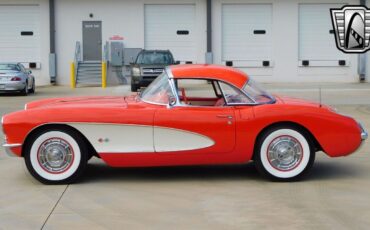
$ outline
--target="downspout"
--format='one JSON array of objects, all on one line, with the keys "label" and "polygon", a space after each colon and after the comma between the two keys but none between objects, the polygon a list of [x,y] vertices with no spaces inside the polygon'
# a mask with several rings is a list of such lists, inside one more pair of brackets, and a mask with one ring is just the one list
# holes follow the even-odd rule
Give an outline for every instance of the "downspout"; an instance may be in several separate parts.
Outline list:
[{"label": "downspout", "polygon": [[56,82],[56,77],[57,73],[56,66],[56,62],[55,43],[55,0],[49,0],[49,17],[50,29],[49,27],[50,33],[50,45],[49,64],[49,70],[50,82],[51,84],[55,84]]},{"label": "downspout", "polygon": [[206,0],[207,2],[207,13],[206,11],[207,17],[207,44],[206,61],[207,64],[212,64],[213,62],[212,43],[212,0]]},{"label": "downspout", "polygon": [[[365,53],[361,54],[359,54],[358,59],[358,70],[359,78],[360,82],[365,82],[367,77],[367,54]],[[360,5],[367,6],[367,0],[360,0]]]}]

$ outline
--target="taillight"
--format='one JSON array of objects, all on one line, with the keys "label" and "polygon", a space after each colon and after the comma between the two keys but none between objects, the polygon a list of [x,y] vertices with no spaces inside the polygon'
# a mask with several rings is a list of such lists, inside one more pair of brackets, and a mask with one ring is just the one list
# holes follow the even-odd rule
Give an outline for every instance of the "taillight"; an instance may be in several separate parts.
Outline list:
[{"label": "taillight", "polygon": [[11,81],[20,81],[23,80],[19,77],[13,77],[12,76]]}]

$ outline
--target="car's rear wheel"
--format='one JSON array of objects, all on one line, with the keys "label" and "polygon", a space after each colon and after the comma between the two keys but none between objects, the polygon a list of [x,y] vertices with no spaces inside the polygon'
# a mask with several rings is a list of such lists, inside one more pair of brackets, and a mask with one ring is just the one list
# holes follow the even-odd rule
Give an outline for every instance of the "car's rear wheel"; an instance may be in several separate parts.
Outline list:
[{"label": "car's rear wheel", "polygon": [[257,141],[257,143],[254,155],[255,165],[260,173],[270,179],[276,181],[295,181],[300,179],[309,171],[313,164],[315,159],[315,152],[313,144],[306,132],[297,128],[288,126],[278,126],[270,129],[264,132]]},{"label": "car's rear wheel", "polygon": [[35,82],[33,80],[32,88],[28,91],[33,94],[35,93]]},{"label": "car's rear wheel", "polygon": [[81,176],[87,165],[88,151],[86,145],[80,135],[72,130],[55,129],[53,130],[45,130],[36,134],[34,134],[26,144],[24,154],[26,165],[31,175],[41,182],[47,184],[67,184],[75,182]]},{"label": "car's rear wheel", "polygon": [[26,82],[26,86],[25,87],[21,92],[22,95],[27,96],[29,92],[28,86],[28,82]]}]

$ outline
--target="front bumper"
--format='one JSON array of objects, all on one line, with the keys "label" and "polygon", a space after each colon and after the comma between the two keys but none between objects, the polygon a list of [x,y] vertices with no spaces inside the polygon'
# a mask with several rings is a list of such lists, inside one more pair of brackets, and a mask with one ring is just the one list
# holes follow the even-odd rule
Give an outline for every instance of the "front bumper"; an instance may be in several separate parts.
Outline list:
[{"label": "front bumper", "polygon": [[0,91],[19,91],[23,90],[26,86],[26,83],[24,82],[18,81],[20,82],[0,82]]},{"label": "front bumper", "polygon": [[131,80],[133,84],[141,86],[147,86],[159,76],[133,76]]},{"label": "front bumper", "polygon": [[4,143],[3,146],[5,150],[5,152],[8,156],[13,157],[18,157],[18,155],[13,152],[12,149],[13,148],[20,147],[23,145],[21,144],[10,144]]},{"label": "front bumper", "polygon": [[361,140],[364,141],[368,138],[368,133],[365,129],[363,125],[360,123],[358,123],[361,130]]}]

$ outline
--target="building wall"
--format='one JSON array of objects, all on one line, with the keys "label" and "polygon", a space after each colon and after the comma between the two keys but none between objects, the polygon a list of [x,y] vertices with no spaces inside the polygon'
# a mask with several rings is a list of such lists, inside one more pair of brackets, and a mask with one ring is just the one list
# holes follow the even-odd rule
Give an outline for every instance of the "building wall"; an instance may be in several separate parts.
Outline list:
[{"label": "building wall", "polygon": [[[144,48],[144,4],[196,4],[196,9],[197,27],[196,32],[198,53],[197,58],[197,63],[204,63],[206,48],[206,2],[203,0],[181,0],[176,1],[166,0],[128,0],[124,1],[118,0],[92,0],[88,1],[78,0],[64,0],[60,1],[56,1],[56,46],[58,69],[58,73],[57,84],[69,84],[69,66],[74,58],[75,43],[82,40],[82,21],[102,21],[102,29],[103,45],[112,35],[119,35],[124,37],[124,46],[131,48]],[[95,16],[92,18],[88,17],[91,12]]]},{"label": "building wall", "polygon": [[358,82],[357,65],[358,55],[352,54],[347,57],[350,62],[349,67],[299,67],[299,3],[332,3],[355,4],[359,4],[359,1],[355,0],[344,1],[326,0],[325,2],[317,0],[281,0],[277,1],[269,0],[214,0],[213,7],[213,38],[214,62],[218,64],[222,63],[221,57],[222,53],[221,46],[222,48],[221,10],[222,4],[235,3],[235,4],[242,3],[253,4],[272,3],[272,26],[273,46],[272,59],[275,66],[267,68],[241,68],[246,72],[257,80],[263,82]]},{"label": "building wall", "polygon": [[[50,27],[49,20],[49,7],[48,0],[0,0],[0,8],[2,4],[3,5],[39,5],[40,19],[40,60],[38,60],[41,64],[40,68],[36,69],[32,69],[33,74],[36,80],[36,85],[46,85],[50,84],[49,69],[49,63],[50,41],[49,30],[50,32],[49,25]],[[8,60],[11,62],[14,60]]]},{"label": "building wall", "polygon": [[[69,85],[69,67],[74,58],[75,43],[82,40],[82,21],[96,21],[102,20],[102,27],[103,43],[115,34],[125,37],[124,43],[125,47],[144,48],[144,4],[196,4],[197,32],[197,63],[204,63],[206,50],[206,0],[107,0],[103,1],[97,0],[57,0],[55,4],[56,14],[56,35],[57,71],[57,84]],[[273,67],[263,68],[241,68],[260,82],[358,82],[358,75],[357,71],[358,55],[348,55],[349,67],[300,67],[298,62],[299,56],[299,3],[330,3],[359,4],[359,0],[326,0],[325,2],[316,0],[213,0],[212,9],[213,28],[212,32],[214,63],[219,64],[225,64],[222,60],[222,19],[221,14],[222,4],[239,3],[247,4],[264,3],[272,4],[272,10],[273,50],[272,55]],[[48,0],[0,0],[0,5],[35,4],[40,7],[40,54],[41,69],[33,69],[37,85],[46,85],[50,83],[49,70],[49,49],[50,45],[49,26],[49,9]],[[367,52],[367,81],[369,81],[370,69],[370,52]],[[92,18],[88,17],[91,12],[95,16]]]}]

